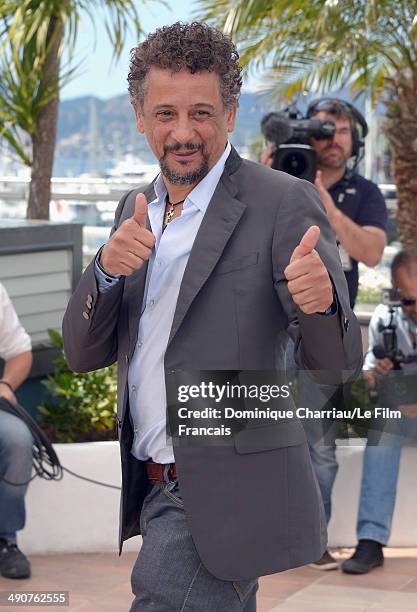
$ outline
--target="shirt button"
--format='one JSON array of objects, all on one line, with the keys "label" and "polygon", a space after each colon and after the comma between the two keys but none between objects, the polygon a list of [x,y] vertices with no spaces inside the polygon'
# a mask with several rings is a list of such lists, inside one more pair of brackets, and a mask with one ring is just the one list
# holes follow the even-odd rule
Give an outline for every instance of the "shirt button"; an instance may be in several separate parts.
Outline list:
[{"label": "shirt button", "polygon": [[149,302],[149,306],[153,306],[155,304],[155,300],[153,299],[152,298]]},{"label": "shirt button", "polygon": [[141,348],[143,345],[143,341],[139,341],[137,345],[138,348]]},{"label": "shirt button", "polygon": [[136,391],[136,386],[134,385],[131,386],[131,391],[134,392]]}]

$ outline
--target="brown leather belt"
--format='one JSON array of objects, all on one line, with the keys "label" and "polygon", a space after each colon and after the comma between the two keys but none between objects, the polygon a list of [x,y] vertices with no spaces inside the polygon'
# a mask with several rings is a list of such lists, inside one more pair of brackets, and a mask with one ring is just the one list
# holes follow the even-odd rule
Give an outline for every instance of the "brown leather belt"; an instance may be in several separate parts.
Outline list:
[{"label": "brown leather belt", "polygon": [[147,460],[146,464],[148,479],[152,482],[165,482],[165,478],[164,473],[169,464],[167,475],[171,480],[177,477],[176,471],[176,467],[175,463],[168,464],[164,464],[156,463],[151,460]]}]

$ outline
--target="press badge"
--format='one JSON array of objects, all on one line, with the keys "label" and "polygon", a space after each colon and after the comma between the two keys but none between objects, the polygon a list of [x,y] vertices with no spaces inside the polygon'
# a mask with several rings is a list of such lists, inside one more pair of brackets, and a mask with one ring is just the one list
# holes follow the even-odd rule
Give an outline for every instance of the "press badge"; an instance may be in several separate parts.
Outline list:
[{"label": "press badge", "polygon": [[337,245],[339,250],[339,254],[343,271],[347,272],[352,270],[352,260],[345,248],[342,245],[339,241],[337,241]]}]

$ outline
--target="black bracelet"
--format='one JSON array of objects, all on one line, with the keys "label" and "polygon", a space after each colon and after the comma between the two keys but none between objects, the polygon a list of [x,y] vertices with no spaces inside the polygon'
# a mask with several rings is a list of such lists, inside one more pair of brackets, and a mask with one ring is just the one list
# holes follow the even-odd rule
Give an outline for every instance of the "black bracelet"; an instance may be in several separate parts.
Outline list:
[{"label": "black bracelet", "polygon": [[0,380],[0,384],[6,385],[10,390],[13,394],[14,392],[14,390],[10,383],[2,379]]}]

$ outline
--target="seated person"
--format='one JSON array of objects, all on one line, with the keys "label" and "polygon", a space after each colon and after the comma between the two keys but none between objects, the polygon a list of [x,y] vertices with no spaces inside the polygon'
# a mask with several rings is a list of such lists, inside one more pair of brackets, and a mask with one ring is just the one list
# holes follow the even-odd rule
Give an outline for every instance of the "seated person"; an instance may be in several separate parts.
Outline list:
[{"label": "seated person", "polygon": [[0,379],[0,574],[7,578],[29,578],[31,570],[29,561],[17,546],[16,532],[25,526],[25,507],[24,498],[29,484],[18,486],[7,483],[27,483],[31,476],[33,439],[27,426],[17,417],[5,411],[1,401],[5,399],[12,403],[16,403],[15,391],[28,376],[32,363],[32,355],[30,338],[21,325],[4,286],[0,282],[0,356],[5,362],[4,370]]}]

